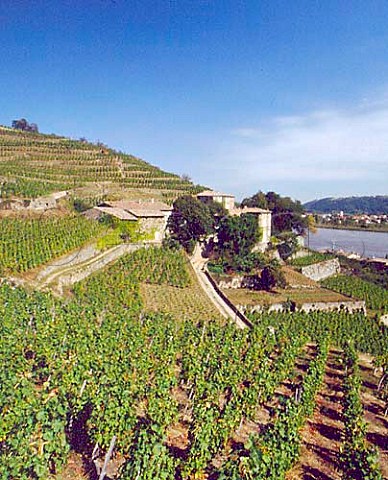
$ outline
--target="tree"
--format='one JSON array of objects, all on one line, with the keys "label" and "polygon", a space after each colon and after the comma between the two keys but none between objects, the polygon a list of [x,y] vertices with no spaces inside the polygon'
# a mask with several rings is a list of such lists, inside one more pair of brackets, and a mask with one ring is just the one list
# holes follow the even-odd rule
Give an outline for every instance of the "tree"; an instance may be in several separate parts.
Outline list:
[{"label": "tree", "polygon": [[25,130],[27,129],[28,123],[26,119],[23,118],[18,120],[13,120],[12,124],[12,128],[20,130]]},{"label": "tree", "polygon": [[309,232],[314,233],[318,232],[317,231],[316,221],[316,217],[313,215],[309,214],[308,216],[307,214],[307,225]]},{"label": "tree", "polygon": [[262,208],[266,208],[272,211],[272,229],[275,235],[286,231],[293,231],[298,234],[303,234],[307,226],[307,219],[303,217],[304,211],[303,206],[299,200],[294,201],[289,197],[282,197],[275,192],[268,192],[265,194],[260,191],[256,194],[241,201],[243,206]]},{"label": "tree", "polygon": [[225,217],[221,219],[218,231],[218,245],[221,255],[226,256],[244,256],[249,254],[254,246],[260,240],[260,233],[258,227],[257,220],[254,215],[246,214],[245,215],[230,217]]},{"label": "tree", "polygon": [[271,290],[276,286],[280,287],[282,288],[286,286],[286,281],[283,272],[278,268],[271,266],[266,266],[261,273],[260,280],[261,288],[267,291]]},{"label": "tree", "polygon": [[173,210],[168,222],[168,227],[171,233],[171,237],[179,242],[188,252],[192,252],[196,242],[203,240],[205,237],[214,231],[214,225],[213,218],[208,207],[197,199],[191,196],[181,196],[173,203]]},{"label": "tree", "polygon": [[33,132],[38,132],[38,128],[37,124],[33,123],[29,124],[29,123],[25,118],[21,118],[21,119],[12,121],[12,128],[19,130]]},{"label": "tree", "polygon": [[241,204],[242,207],[252,207],[259,208],[268,209],[268,202],[265,194],[261,191],[260,191],[251,197],[244,199]]},{"label": "tree", "polygon": [[299,249],[299,245],[297,237],[295,233],[288,231],[284,231],[277,236],[282,241],[277,247],[280,257],[284,260],[288,259],[292,255]]},{"label": "tree", "polygon": [[182,181],[189,182],[191,182],[192,181],[190,176],[187,174],[182,174],[181,177]]}]

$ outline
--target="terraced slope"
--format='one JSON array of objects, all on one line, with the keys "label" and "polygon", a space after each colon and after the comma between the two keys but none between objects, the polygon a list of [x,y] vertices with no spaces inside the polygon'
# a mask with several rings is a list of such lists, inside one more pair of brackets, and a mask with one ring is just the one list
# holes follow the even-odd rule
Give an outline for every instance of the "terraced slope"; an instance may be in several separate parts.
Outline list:
[{"label": "terraced slope", "polygon": [[35,197],[55,191],[73,188],[97,182],[106,182],[120,185],[121,187],[157,190],[162,193],[164,197],[170,200],[183,193],[200,192],[201,188],[183,180],[178,176],[161,170],[134,156],[115,151],[102,145],[98,145],[57,136],[18,131],[13,129],[0,127],[0,196],[5,196],[13,194],[28,197]]}]

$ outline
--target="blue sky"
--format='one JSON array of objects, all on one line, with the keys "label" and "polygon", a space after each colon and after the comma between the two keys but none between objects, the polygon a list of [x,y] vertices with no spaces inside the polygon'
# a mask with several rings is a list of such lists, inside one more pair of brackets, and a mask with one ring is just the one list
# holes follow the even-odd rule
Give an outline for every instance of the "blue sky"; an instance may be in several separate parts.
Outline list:
[{"label": "blue sky", "polygon": [[38,124],[42,132],[99,140],[175,173],[190,175],[194,182],[236,194],[240,198],[251,195],[259,190],[272,190],[305,201],[325,196],[388,194],[388,2],[384,0],[287,0],[213,0],[0,0],[0,124],[10,125],[13,119],[23,117]]}]

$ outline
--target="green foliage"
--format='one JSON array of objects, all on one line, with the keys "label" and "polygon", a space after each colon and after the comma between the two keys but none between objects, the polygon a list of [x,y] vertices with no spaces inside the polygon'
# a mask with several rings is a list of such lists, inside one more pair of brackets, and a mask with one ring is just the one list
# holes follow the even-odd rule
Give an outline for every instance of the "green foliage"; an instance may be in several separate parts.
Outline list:
[{"label": "green foliage", "polygon": [[159,430],[152,425],[140,424],[135,434],[133,442],[129,451],[129,459],[121,469],[120,478],[124,480],[131,480],[135,478],[139,480],[174,480],[177,463],[177,459],[173,457],[167,448],[164,443],[164,439]]},{"label": "green foliage", "polygon": [[259,191],[251,197],[243,199],[241,203],[242,208],[243,207],[252,207],[256,208],[269,209],[269,204],[267,196],[270,192],[267,194],[261,191]]},{"label": "green foliage", "polygon": [[253,247],[257,244],[260,239],[260,229],[258,228],[256,216],[247,214],[233,217],[228,216],[221,218],[217,230],[217,242],[213,242],[208,249],[212,258],[208,265],[210,270],[216,273],[227,273],[231,271],[239,273],[249,273],[264,266],[266,262],[264,256],[258,252],[252,252]]},{"label": "green foliage", "polygon": [[175,239],[168,235],[166,236],[165,236],[162,242],[162,244],[163,248],[171,250],[176,251],[181,249],[181,246],[179,242]]},{"label": "green foliage", "polygon": [[381,287],[353,276],[343,275],[337,275],[339,276],[331,277],[323,281],[322,280],[322,285],[330,289],[357,299],[365,301],[367,307],[374,310],[380,310],[384,312],[388,312],[388,290]]},{"label": "green foliage", "polygon": [[81,213],[86,211],[94,206],[93,203],[83,198],[74,197],[72,200],[73,207],[76,212]]},{"label": "green foliage", "polygon": [[173,251],[166,249],[155,247],[140,249],[133,253],[123,258],[119,261],[118,266],[125,274],[133,275],[138,281],[157,284],[166,284],[182,288],[188,286],[191,281],[187,269],[187,258],[182,251],[178,250]]},{"label": "green foliage", "polygon": [[244,287],[253,290],[262,290],[271,291],[275,287],[284,288],[287,283],[284,275],[282,271],[279,266],[273,264],[266,264],[260,273],[255,273],[244,277],[244,281],[243,283]]},{"label": "green foliage", "polygon": [[223,274],[229,267],[228,263],[225,261],[221,259],[216,259],[218,260],[212,260],[207,263],[207,267],[209,271],[210,272],[216,274]]},{"label": "green foliage", "polygon": [[97,247],[101,250],[115,246],[124,243],[135,243],[151,239],[155,236],[153,232],[148,232],[146,233],[141,230],[140,225],[138,221],[126,221],[120,220],[114,217],[108,216],[110,218],[105,218],[101,223],[110,227],[109,233],[99,238],[97,242]]},{"label": "green foliage", "polygon": [[268,291],[272,290],[275,287],[284,288],[286,285],[286,281],[283,273],[280,268],[276,268],[271,266],[266,266],[261,273],[260,280],[261,288]]},{"label": "green foliage", "polygon": [[[241,330],[234,325],[203,321],[196,324],[184,318],[179,323],[167,315],[144,315],[139,280],[181,286],[185,283],[186,259],[182,252],[151,248],[137,251],[76,285],[72,296],[64,301],[47,294],[27,292],[4,283],[0,284],[0,361],[8,367],[0,370],[0,478],[48,479],[66,462],[71,443],[78,440],[78,447],[88,452],[87,445],[97,442],[105,452],[113,435],[117,436],[116,451],[125,461],[118,478],[141,479],[205,478],[208,474],[221,479],[281,479],[297,458],[300,447],[300,430],[313,411],[324,368],[329,336],[331,343],[345,348],[353,339],[359,350],[383,357],[388,353],[388,333],[386,328],[360,314],[330,312],[266,314],[255,316],[253,328]],[[212,464],[213,457],[227,454],[231,438],[245,419],[254,420],[258,406],[272,399],[281,382],[294,379],[296,360],[301,358],[306,341],[318,343],[317,354],[309,363],[302,382],[299,378],[300,401],[292,399],[282,404],[263,435],[252,437],[243,450],[232,453],[220,472]],[[188,444],[184,455],[179,460],[167,441],[178,422],[183,420],[188,432]],[[355,352],[345,362],[350,374]],[[382,478],[365,474],[356,478]],[[84,435],[84,443],[80,442],[79,431]]]},{"label": "green foliage", "polygon": [[49,194],[58,191],[63,191],[68,187],[68,183],[61,183],[55,182],[45,183],[41,181],[37,181],[32,179],[18,178],[14,179],[11,179],[0,181],[0,199],[7,199],[15,196],[30,199]]},{"label": "green foliage", "polygon": [[363,312],[350,314],[345,310],[338,312],[324,312],[316,311],[308,313],[300,312],[267,313],[251,315],[250,317],[253,322],[257,322],[261,325],[276,328],[274,329],[290,338],[307,335],[313,342],[318,341],[324,334],[329,334],[331,339],[332,344],[340,348],[345,348],[349,341],[353,342],[359,351],[377,356],[387,354],[388,352],[388,328],[382,324],[373,319],[366,317]]},{"label": "green foliage", "polygon": [[258,227],[257,220],[255,215],[245,214],[240,216],[226,217],[222,218],[217,232],[218,242],[218,250],[221,256],[225,258],[230,258],[237,255],[241,258],[247,256],[251,251],[254,246],[260,239],[260,233]]},{"label": "green foliage", "polygon": [[0,271],[15,272],[21,273],[47,262],[52,259],[83,245],[87,241],[104,232],[104,227],[95,222],[80,216],[71,216],[60,218],[45,217],[36,219],[22,219],[6,218],[0,219]]},{"label": "green foliage", "polygon": [[176,175],[165,172],[136,157],[112,150],[100,143],[96,144],[90,143],[84,140],[79,141],[53,135],[45,135],[33,132],[0,128],[0,175],[6,182],[6,187],[1,189],[0,196],[15,194],[28,198],[47,194],[54,191],[65,190],[91,183],[110,182],[126,188],[157,189],[169,201],[184,193],[197,193],[204,188],[194,185],[188,179],[183,179]]},{"label": "green foliage", "polygon": [[298,267],[302,267],[310,265],[324,261],[329,260],[334,258],[334,256],[329,254],[326,254],[318,252],[312,252],[311,250],[307,256],[296,258],[291,260],[291,265]]},{"label": "green foliage", "polygon": [[268,262],[264,255],[258,252],[251,252],[244,255],[238,255],[234,256],[226,252],[226,255],[210,260],[207,265],[210,272],[217,273],[226,273],[232,271],[238,273],[250,273],[266,266]]},{"label": "green foliage", "polygon": [[251,197],[243,199],[241,206],[264,208],[272,211],[272,229],[275,234],[278,234],[285,231],[294,231],[299,234],[303,233],[307,227],[307,218],[302,217],[304,209],[299,200],[294,201],[289,197],[282,197],[278,194],[274,192],[268,192],[265,194],[260,191]]},{"label": "green foliage", "polygon": [[244,474],[240,477],[244,479],[267,480],[282,480],[286,478],[286,474],[298,458],[302,441],[300,431],[307,417],[312,414],[315,406],[315,397],[322,383],[328,350],[328,343],[326,339],[320,342],[318,355],[311,363],[302,385],[298,388],[302,391],[299,402],[292,398],[286,400],[285,405],[279,408],[275,421],[269,425],[262,436],[252,435],[246,445],[246,454],[241,458],[226,463],[220,476],[220,480],[235,478],[237,468]]},{"label": "green foliage", "polygon": [[181,196],[173,203],[173,210],[168,222],[168,227],[171,233],[171,237],[176,240],[189,252],[193,251],[195,243],[202,240],[213,231],[213,226],[214,220],[208,207],[197,199],[191,196]]},{"label": "green foliage", "polygon": [[344,362],[346,366],[346,376],[344,381],[343,412],[344,429],[342,442],[339,459],[343,472],[344,479],[351,479],[382,480],[383,478],[378,466],[376,449],[366,443],[366,432],[367,426],[363,416],[363,405],[360,397],[361,387],[361,380],[359,370],[357,363],[358,356],[352,345],[348,344],[345,349],[344,358]]}]

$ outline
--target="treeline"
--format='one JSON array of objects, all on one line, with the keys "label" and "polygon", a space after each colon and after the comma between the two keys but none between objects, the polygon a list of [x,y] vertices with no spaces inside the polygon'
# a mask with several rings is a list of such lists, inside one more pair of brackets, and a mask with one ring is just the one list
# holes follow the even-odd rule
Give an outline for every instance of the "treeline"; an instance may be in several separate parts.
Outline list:
[{"label": "treeline", "polygon": [[329,213],[342,211],[349,214],[363,213],[370,214],[388,214],[388,196],[363,196],[361,197],[329,198],[320,199],[311,201],[304,204],[304,207],[307,211],[319,213]]},{"label": "treeline", "polygon": [[22,118],[17,120],[13,120],[12,124],[12,128],[19,130],[31,132],[38,132],[38,125],[35,123],[29,123],[26,119]]},{"label": "treeline", "polygon": [[304,208],[299,200],[294,200],[289,197],[283,197],[276,193],[271,191],[266,193],[259,191],[251,197],[244,198],[241,203],[241,207],[250,207],[261,208],[271,210],[272,214],[272,230],[275,235],[287,231],[302,234],[308,226],[308,220],[304,215]]}]

